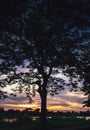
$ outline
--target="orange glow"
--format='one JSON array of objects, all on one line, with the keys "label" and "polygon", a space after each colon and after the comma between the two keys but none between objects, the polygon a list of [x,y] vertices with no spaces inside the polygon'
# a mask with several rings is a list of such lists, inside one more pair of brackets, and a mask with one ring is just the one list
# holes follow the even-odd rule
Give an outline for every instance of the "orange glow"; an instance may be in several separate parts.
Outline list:
[{"label": "orange glow", "polygon": [[23,110],[26,108],[30,108],[35,109],[40,107],[36,104],[5,104],[3,105],[7,107],[5,107],[7,111],[7,109],[11,109],[18,110],[16,109]]},{"label": "orange glow", "polygon": [[53,111],[67,111],[65,110],[69,111],[72,109],[61,106],[50,106],[49,105],[48,110]]},{"label": "orange glow", "polygon": [[[66,106],[68,107],[59,105],[58,106],[54,105],[55,106],[51,105],[52,106],[48,105],[47,108],[50,112],[51,111],[82,111],[89,110],[87,108],[83,108],[82,106],[83,105],[76,102],[71,102],[67,101],[70,106]],[[40,108],[40,104],[4,104],[5,108],[5,110],[11,109],[18,110],[22,111],[23,110],[26,108],[30,108],[35,109]]]},{"label": "orange glow", "polygon": [[[90,109],[88,108],[83,108],[82,105],[83,107],[82,103],[84,99],[85,101],[85,95],[84,97],[83,93],[79,92],[75,92],[63,91],[63,92],[59,94],[61,95],[57,95],[53,97],[49,96],[48,95],[47,102],[47,109],[50,111],[84,111]],[[3,106],[5,110],[11,109],[18,110],[16,109],[21,110],[23,110],[27,108],[30,108],[35,109],[40,108],[40,101],[41,101],[39,96],[37,93],[36,97],[33,98],[33,102],[30,104],[28,104],[28,99],[23,97],[25,96],[23,95],[24,96],[20,95],[22,96],[21,98],[19,94],[19,97],[7,99],[3,101],[0,101],[0,105],[2,108]]]}]

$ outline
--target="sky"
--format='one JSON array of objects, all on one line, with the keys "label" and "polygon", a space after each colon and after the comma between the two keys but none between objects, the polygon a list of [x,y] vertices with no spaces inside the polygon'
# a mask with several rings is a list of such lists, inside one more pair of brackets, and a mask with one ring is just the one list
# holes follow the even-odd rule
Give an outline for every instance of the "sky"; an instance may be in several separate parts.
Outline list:
[{"label": "sky", "polygon": [[[60,91],[59,94],[52,96],[48,93],[47,100],[47,109],[50,111],[85,111],[90,110],[90,108],[86,107],[83,107],[84,104],[82,104],[87,98],[84,94],[83,92],[79,91],[79,90],[75,92],[75,91],[70,92],[69,88],[66,85],[65,89]],[[0,107],[2,107],[6,110],[11,109],[17,110],[21,110],[21,111],[25,109],[26,108],[30,108],[35,109],[40,108],[40,97],[38,93],[36,93],[36,96],[32,98],[32,103],[29,103],[29,101],[26,96],[25,93],[20,93],[15,97],[7,96],[9,97],[3,100],[0,100]],[[10,85],[12,86],[8,86],[4,88],[3,87],[3,91],[5,91],[9,93],[12,93],[12,89],[16,88],[15,87],[15,85]],[[58,78],[62,77],[60,78],[65,79],[68,83],[68,78],[61,73],[62,74],[58,73],[60,74],[54,75]],[[23,71],[20,67],[19,69],[21,69],[18,71],[22,72]],[[81,83],[78,85],[81,86]],[[6,76],[2,76],[2,78],[4,77]]]},{"label": "sky", "polygon": [[[47,102],[47,109],[50,111],[85,111],[90,109],[90,108],[85,107],[84,108],[82,103],[86,98],[83,93],[79,91],[75,92],[71,92],[67,89],[65,90],[59,91],[61,92],[57,95],[54,96],[50,96],[48,93]],[[32,103],[29,103],[28,99],[27,99],[25,94],[19,94],[15,97],[10,97],[10,95],[7,99],[3,100],[0,100],[0,107],[4,107],[5,110],[11,109],[18,110],[24,110],[26,108],[30,108],[35,109],[40,108],[40,98],[38,94],[38,92],[35,97],[32,98],[33,102],[32,100]],[[9,88],[5,89],[8,91],[7,89]]]}]

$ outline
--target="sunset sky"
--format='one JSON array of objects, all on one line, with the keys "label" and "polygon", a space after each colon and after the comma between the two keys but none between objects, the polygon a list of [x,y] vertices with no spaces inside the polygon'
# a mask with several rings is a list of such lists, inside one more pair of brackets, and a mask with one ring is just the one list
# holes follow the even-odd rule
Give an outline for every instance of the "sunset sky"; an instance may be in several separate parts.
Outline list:
[{"label": "sunset sky", "polygon": [[[70,111],[68,110],[73,111],[84,111],[90,109],[88,108],[83,107],[83,104],[82,103],[85,99],[86,98],[82,92],[70,92],[67,88],[66,90],[62,90],[58,95],[52,96],[51,97],[48,93],[47,105],[47,109],[51,111]],[[33,101],[32,103],[28,103],[28,99],[26,98],[25,94],[18,94],[17,97],[10,97],[10,95],[7,99],[3,100],[0,100],[0,105],[2,108],[3,106],[5,110],[10,109],[15,109],[15,110],[17,109],[22,110],[26,108],[34,108],[32,109],[40,108],[40,99],[38,94],[36,94],[36,95],[33,99],[32,97]],[[8,92],[8,89],[4,89],[7,90]]]},{"label": "sunset sky", "polygon": [[[52,96],[48,93],[47,102],[47,109],[51,111],[82,111],[89,110],[90,108],[86,107],[83,107],[83,100],[84,102],[87,98],[84,94],[83,92],[79,91],[73,92],[75,91],[71,92],[70,92],[69,88],[66,86],[64,90],[59,91],[59,94]],[[29,103],[29,101],[26,96],[25,93],[20,93],[19,95],[18,93],[16,97],[7,96],[9,97],[4,100],[0,100],[0,107],[4,107],[5,110],[11,109],[18,110],[16,109],[22,110],[26,108],[31,108],[35,109],[40,108],[40,101],[41,101],[38,93],[36,93],[36,96],[32,98],[32,103]],[[13,89],[17,86],[14,85],[10,85],[12,86],[8,86],[2,89],[4,91],[9,92],[7,93],[11,93],[13,92],[12,89]],[[58,74],[54,76],[60,78],[67,80],[66,81],[67,83],[69,79],[61,73]],[[79,87],[82,86],[81,83],[79,83]],[[21,71],[22,73],[23,69],[22,71],[21,67],[19,71]],[[2,77],[4,77],[3,75]]]}]

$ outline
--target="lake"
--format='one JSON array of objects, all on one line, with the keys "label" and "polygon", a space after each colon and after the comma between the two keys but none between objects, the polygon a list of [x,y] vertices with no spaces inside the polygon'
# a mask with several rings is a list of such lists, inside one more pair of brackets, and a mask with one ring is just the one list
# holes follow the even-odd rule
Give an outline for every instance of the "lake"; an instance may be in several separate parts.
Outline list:
[{"label": "lake", "polygon": [[[12,123],[17,121],[17,118],[6,118],[2,120],[5,122],[7,122]],[[76,118],[81,119],[90,120],[90,116],[76,116]],[[41,117],[36,116],[32,116],[28,118],[32,119],[32,121],[35,121]],[[51,119],[53,117],[50,116],[48,117],[47,118],[47,119]],[[69,118],[67,117],[62,117],[63,118]],[[73,117],[68,117],[71,118]],[[61,117],[60,117],[60,118],[61,118]]]},{"label": "lake", "polygon": [[5,122],[12,123],[17,121],[17,118],[6,118],[2,120]]},{"label": "lake", "polygon": [[88,120],[90,120],[90,116],[76,116],[76,118]]}]

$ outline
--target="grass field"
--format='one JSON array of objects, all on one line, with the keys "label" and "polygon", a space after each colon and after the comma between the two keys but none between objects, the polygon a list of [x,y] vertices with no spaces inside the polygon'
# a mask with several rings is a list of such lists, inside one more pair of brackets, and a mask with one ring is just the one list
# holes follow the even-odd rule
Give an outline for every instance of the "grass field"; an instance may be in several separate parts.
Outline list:
[{"label": "grass field", "polygon": [[39,125],[37,124],[39,124],[39,120],[38,119],[34,121],[30,120],[29,122],[29,119],[27,123],[27,121],[22,122],[24,121],[10,124],[4,123],[4,124],[0,126],[0,130],[43,130],[41,129],[45,130],[44,129],[45,128],[45,129],[46,130],[47,128],[47,130],[50,129],[56,129],[54,130],[61,128],[72,128],[81,127],[83,128],[90,127],[90,120],[81,119],[73,118],[61,118],[55,117],[51,119],[48,119],[48,123],[46,127],[46,128],[44,126],[44,128],[43,128]]},{"label": "grass field", "polygon": [[78,127],[76,128],[81,127],[83,128],[90,127],[90,120],[81,119],[73,118],[74,117],[68,118],[56,118],[58,117],[51,119],[50,122],[52,125],[56,126],[56,128],[74,128]]}]

